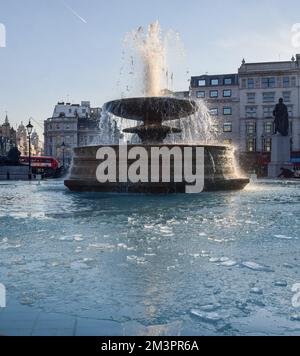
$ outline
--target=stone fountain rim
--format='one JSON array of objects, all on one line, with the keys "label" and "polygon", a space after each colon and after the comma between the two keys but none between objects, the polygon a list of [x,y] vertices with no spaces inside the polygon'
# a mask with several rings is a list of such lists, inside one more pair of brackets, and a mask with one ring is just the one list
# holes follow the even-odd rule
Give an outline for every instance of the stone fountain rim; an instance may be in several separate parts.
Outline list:
[{"label": "stone fountain rim", "polygon": [[162,103],[165,101],[171,101],[180,105],[180,103],[190,104],[190,111],[182,109],[187,113],[182,112],[177,115],[173,113],[166,117],[162,117],[163,121],[170,121],[177,120],[182,118],[191,116],[197,112],[198,108],[197,102],[191,99],[178,98],[170,96],[147,96],[145,97],[140,97],[124,98],[110,101],[106,102],[103,106],[103,110],[109,112],[118,117],[136,121],[144,121],[145,118],[136,114],[131,114],[129,115],[125,112],[122,114],[126,116],[121,116],[121,113],[116,113],[109,107],[114,106],[117,108],[123,104],[140,104],[153,101],[153,102]]}]

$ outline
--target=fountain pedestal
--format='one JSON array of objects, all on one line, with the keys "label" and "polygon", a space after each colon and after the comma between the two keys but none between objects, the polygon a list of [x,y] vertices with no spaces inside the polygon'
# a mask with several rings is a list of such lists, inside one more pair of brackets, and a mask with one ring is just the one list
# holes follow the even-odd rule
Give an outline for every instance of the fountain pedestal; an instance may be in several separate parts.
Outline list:
[{"label": "fountain pedestal", "polygon": [[272,138],[272,143],[271,162],[269,165],[268,170],[268,174],[269,178],[277,178],[281,172],[281,168],[290,168],[291,150],[290,139],[291,138],[287,136],[285,137],[279,134],[278,135],[274,135]]},{"label": "fountain pedestal", "polygon": [[[153,148],[173,150],[175,148],[182,153],[187,148],[194,150],[200,149],[204,151],[204,191],[231,190],[241,190],[249,183],[249,179],[238,177],[235,173],[232,150],[226,146],[196,145],[164,145],[163,140],[171,133],[180,133],[181,129],[165,125],[164,123],[190,116],[197,111],[196,103],[192,101],[173,98],[157,97],[147,97],[145,98],[138,98],[124,99],[110,102],[105,105],[105,110],[118,117],[138,121],[141,125],[124,130],[125,133],[137,134],[141,141],[141,148],[145,149],[145,154],[150,158]],[[180,165],[169,157],[171,172],[167,179],[163,179],[162,172],[165,162],[160,159],[158,164],[159,182],[155,179],[144,182],[133,183],[128,179],[123,183],[123,175],[118,172],[116,177],[110,181],[97,180],[97,167],[107,158],[98,159],[98,150],[106,146],[96,146],[94,147],[83,147],[74,149],[74,158],[69,179],[65,181],[65,185],[72,191],[81,192],[98,192],[162,194],[185,193],[188,181],[183,180],[180,184],[175,176],[176,169],[188,166],[192,173],[197,170],[197,160],[181,158]],[[115,153],[116,167],[122,162],[123,156],[120,152],[121,146],[108,146]],[[149,172],[152,171],[152,166],[148,161],[148,177],[150,176]],[[127,146],[129,150],[137,146]],[[132,164],[131,160],[127,158],[127,163]]]}]

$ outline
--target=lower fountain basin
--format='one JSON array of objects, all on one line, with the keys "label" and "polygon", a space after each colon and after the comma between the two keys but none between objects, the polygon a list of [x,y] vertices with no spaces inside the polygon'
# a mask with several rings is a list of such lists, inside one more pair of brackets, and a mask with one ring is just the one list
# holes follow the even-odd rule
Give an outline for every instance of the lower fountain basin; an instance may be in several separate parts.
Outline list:
[{"label": "lower fountain basin", "polygon": [[[121,183],[117,178],[117,182],[99,183],[96,177],[96,172],[101,160],[96,159],[98,149],[108,146],[91,146],[93,147],[80,147],[74,149],[74,157],[69,179],[65,180],[65,184],[71,191],[78,192],[101,192],[124,193],[159,194],[185,193],[187,184],[185,181],[179,183],[174,180],[174,172],[171,176],[170,182],[166,183],[130,183]],[[194,148],[199,147],[204,148],[205,166],[205,180],[204,191],[224,191],[243,190],[249,183],[249,179],[239,177],[236,175],[232,151],[231,147],[221,146],[205,146],[201,145],[197,146],[177,145],[160,145],[159,148],[166,147],[170,149],[177,147],[183,148],[190,147]],[[150,152],[154,145],[146,145],[141,147]],[[109,146],[115,150],[115,152],[119,152],[119,146]],[[128,151],[132,148],[137,146],[127,145]],[[128,160],[128,165],[134,162]],[[120,160],[117,153],[117,161]],[[192,162],[194,167],[196,162]]]}]

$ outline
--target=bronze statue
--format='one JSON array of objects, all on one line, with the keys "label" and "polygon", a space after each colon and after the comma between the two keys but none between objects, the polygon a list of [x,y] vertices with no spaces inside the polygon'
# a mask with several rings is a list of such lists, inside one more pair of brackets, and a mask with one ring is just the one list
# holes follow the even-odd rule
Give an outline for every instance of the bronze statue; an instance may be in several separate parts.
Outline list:
[{"label": "bronze statue", "polygon": [[284,103],[282,98],[280,98],[278,103],[275,108],[273,112],[273,114],[275,118],[275,134],[279,133],[283,136],[288,136],[289,134],[289,118],[288,109],[286,105]]}]

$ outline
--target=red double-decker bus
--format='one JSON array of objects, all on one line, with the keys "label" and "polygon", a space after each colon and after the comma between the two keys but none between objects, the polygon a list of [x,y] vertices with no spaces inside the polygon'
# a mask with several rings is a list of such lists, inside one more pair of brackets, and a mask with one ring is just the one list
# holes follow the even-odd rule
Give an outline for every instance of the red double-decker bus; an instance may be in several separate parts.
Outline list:
[{"label": "red double-decker bus", "polygon": [[[59,163],[58,162],[55,158],[46,156],[44,157],[38,157],[35,156],[31,157],[31,162],[32,170],[33,174],[43,174],[47,176],[54,176],[56,173],[59,167]],[[29,165],[29,157],[27,156],[21,156],[20,159],[21,164],[25,165]]]}]

